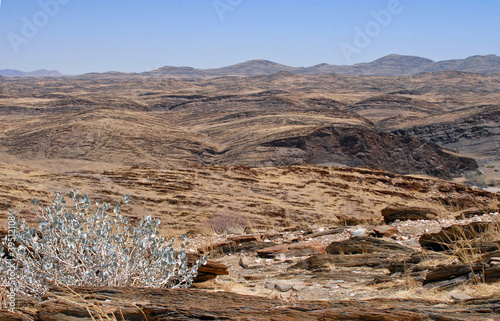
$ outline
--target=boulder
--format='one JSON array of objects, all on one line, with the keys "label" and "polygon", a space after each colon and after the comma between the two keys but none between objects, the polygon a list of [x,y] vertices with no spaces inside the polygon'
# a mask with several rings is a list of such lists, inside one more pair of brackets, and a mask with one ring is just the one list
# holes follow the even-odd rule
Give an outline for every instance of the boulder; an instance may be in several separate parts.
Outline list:
[{"label": "boulder", "polygon": [[[334,267],[358,267],[387,268],[391,264],[391,260],[388,260],[387,255],[383,253],[372,253],[368,254],[357,254],[349,255],[335,254],[337,255],[328,254],[314,255],[289,267],[288,270],[294,270],[301,269],[315,272],[319,272],[331,270]],[[408,259],[409,255],[404,257]]]},{"label": "boulder", "polygon": [[373,230],[376,236],[379,237],[391,237],[397,235],[399,232],[397,228],[393,226],[387,225],[382,225],[380,226],[375,226]]},{"label": "boulder", "polygon": [[333,242],[326,248],[326,252],[330,254],[354,254],[379,253],[387,253],[408,254],[414,251],[410,248],[391,241],[380,239],[373,238],[369,237],[359,237],[337,242]]},{"label": "boulder", "polygon": [[368,236],[368,232],[367,229],[363,228],[359,228],[355,230],[354,230],[351,235],[350,237],[353,238],[357,238],[364,237]]},{"label": "boulder", "polygon": [[452,296],[451,297],[456,300],[462,301],[463,300],[469,300],[474,298],[464,293],[454,293],[450,295]]},{"label": "boulder", "polygon": [[257,254],[261,257],[266,258],[273,258],[279,254],[284,253],[287,257],[296,256],[303,256],[308,255],[321,254],[325,253],[326,248],[323,244],[315,243],[300,242],[298,243],[284,244],[265,248],[263,249],[257,250]]},{"label": "boulder", "polygon": [[280,292],[286,292],[291,291],[294,285],[293,284],[285,283],[276,283],[274,288]]},{"label": "boulder", "polygon": [[[229,275],[228,268],[225,264],[216,262],[211,260],[207,260],[206,264],[200,266],[198,270],[198,274],[194,281],[195,283],[199,283],[208,281],[214,279],[219,275]],[[199,255],[190,253],[191,254],[187,254],[188,260],[188,265],[192,265],[192,264],[201,257]]]},{"label": "boulder", "polygon": [[251,260],[250,258],[246,257],[240,257],[239,263],[239,267],[240,266],[245,269],[254,269],[263,268],[264,266],[264,265],[256,263],[255,260]]},{"label": "boulder", "polygon": [[427,208],[419,207],[397,206],[392,205],[383,209],[381,212],[385,223],[388,224],[397,220],[430,220],[438,218],[438,214],[435,210]]},{"label": "boulder", "polygon": [[423,249],[426,249],[436,251],[445,251],[453,249],[454,244],[458,241],[463,241],[468,240],[467,247],[472,246],[484,253],[498,250],[499,246],[498,243],[492,243],[488,244],[483,242],[479,242],[480,236],[487,232],[492,227],[490,222],[474,222],[466,225],[453,225],[443,229],[436,233],[430,233],[424,234],[420,237],[419,242]]}]

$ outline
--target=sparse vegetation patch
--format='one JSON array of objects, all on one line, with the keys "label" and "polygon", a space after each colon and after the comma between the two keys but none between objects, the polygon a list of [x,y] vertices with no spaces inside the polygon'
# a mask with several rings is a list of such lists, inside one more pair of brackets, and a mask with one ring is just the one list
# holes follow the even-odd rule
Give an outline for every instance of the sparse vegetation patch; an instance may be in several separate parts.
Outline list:
[{"label": "sparse vegetation patch", "polygon": [[142,219],[136,227],[131,226],[126,218],[119,214],[121,206],[129,201],[129,195],[125,196],[122,202],[117,202],[112,209],[108,203],[92,205],[89,198],[73,190],[70,194],[74,204],[69,206],[62,194],[57,193],[51,205],[43,208],[35,198],[34,202],[38,207],[37,213],[39,220],[38,228],[29,228],[25,221],[16,219],[17,233],[3,239],[0,249],[0,270],[3,276],[10,270],[14,270],[17,276],[15,284],[8,286],[3,280],[1,286],[17,293],[41,297],[52,286],[62,287],[77,286],[97,286],[183,288],[190,286],[197,274],[198,268],[207,261],[203,258],[189,266],[186,254],[187,237],[183,236],[183,241],[178,250],[174,249],[173,240],[169,241],[159,235],[158,229],[160,221],[149,216]]}]

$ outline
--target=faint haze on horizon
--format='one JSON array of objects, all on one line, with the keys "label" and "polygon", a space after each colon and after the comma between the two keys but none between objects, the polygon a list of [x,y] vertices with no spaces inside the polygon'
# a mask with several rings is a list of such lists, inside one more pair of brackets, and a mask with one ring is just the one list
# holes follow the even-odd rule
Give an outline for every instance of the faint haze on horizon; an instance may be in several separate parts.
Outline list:
[{"label": "faint haze on horizon", "polygon": [[165,66],[188,66],[196,68],[217,68],[255,59],[264,59],[291,66],[311,66],[322,63],[341,65],[368,62],[393,53],[424,57],[435,61],[464,58],[475,55],[500,54],[500,1],[492,0],[467,1],[353,0],[275,0],[263,1],[241,0],[151,0],[147,2],[124,0],[95,1],[73,0],[0,0],[0,69],[13,69],[28,71],[42,69],[57,70],[64,74],[77,74],[108,71],[141,72]]}]

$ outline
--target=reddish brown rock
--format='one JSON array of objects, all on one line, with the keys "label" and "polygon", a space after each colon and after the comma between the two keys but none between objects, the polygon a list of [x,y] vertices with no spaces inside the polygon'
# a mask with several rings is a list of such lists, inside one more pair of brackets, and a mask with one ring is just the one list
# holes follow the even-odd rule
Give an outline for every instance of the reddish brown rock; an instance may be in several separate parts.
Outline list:
[{"label": "reddish brown rock", "polygon": [[[215,278],[219,275],[229,275],[228,268],[225,264],[216,262],[211,260],[207,260],[206,264],[200,266],[198,270],[198,274],[194,282],[197,283],[204,282]],[[187,254],[188,260],[188,265],[192,265],[195,261],[199,259],[200,256],[195,254]]]},{"label": "reddish brown rock", "polygon": [[398,234],[398,229],[395,227],[387,225],[383,225],[379,226],[376,226],[373,230],[376,236],[379,237],[391,237]]},{"label": "reddish brown rock", "polygon": [[257,250],[257,254],[261,257],[266,258],[270,258],[274,257],[278,254],[284,253],[287,256],[299,256],[310,255],[321,254],[325,253],[327,247],[322,244],[318,243],[312,243],[300,242],[298,243],[286,244],[269,247],[259,250]]}]

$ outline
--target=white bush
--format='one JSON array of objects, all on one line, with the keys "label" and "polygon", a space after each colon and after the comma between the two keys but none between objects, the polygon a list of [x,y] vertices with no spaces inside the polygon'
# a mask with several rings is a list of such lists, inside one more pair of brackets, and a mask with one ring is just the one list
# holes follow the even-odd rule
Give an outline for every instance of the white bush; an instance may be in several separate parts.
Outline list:
[{"label": "white bush", "polygon": [[[35,198],[34,203],[38,205],[39,229],[28,228],[24,219],[21,223],[16,219],[18,230],[15,238],[16,246],[9,248],[10,253],[3,253],[3,247],[0,247],[0,258],[9,255],[12,259],[6,257],[0,260],[0,274],[5,275],[11,269],[15,269],[17,277],[15,291],[20,294],[26,294],[39,297],[45,293],[50,286],[123,286],[180,288],[190,286],[197,274],[199,266],[205,263],[205,257],[199,260],[191,266],[188,266],[185,248],[187,239],[185,235],[179,251],[173,248],[173,238],[170,242],[159,236],[158,228],[161,222],[148,216],[144,218],[136,228],[131,227],[123,216],[119,214],[121,203],[117,202],[111,215],[109,204],[97,204],[93,210],[87,195],[80,196],[76,190],[70,193],[75,205],[68,209],[64,197],[58,193],[50,206],[42,209]],[[130,197],[126,195],[123,202],[127,203]],[[8,243],[6,237],[2,243]]]}]

